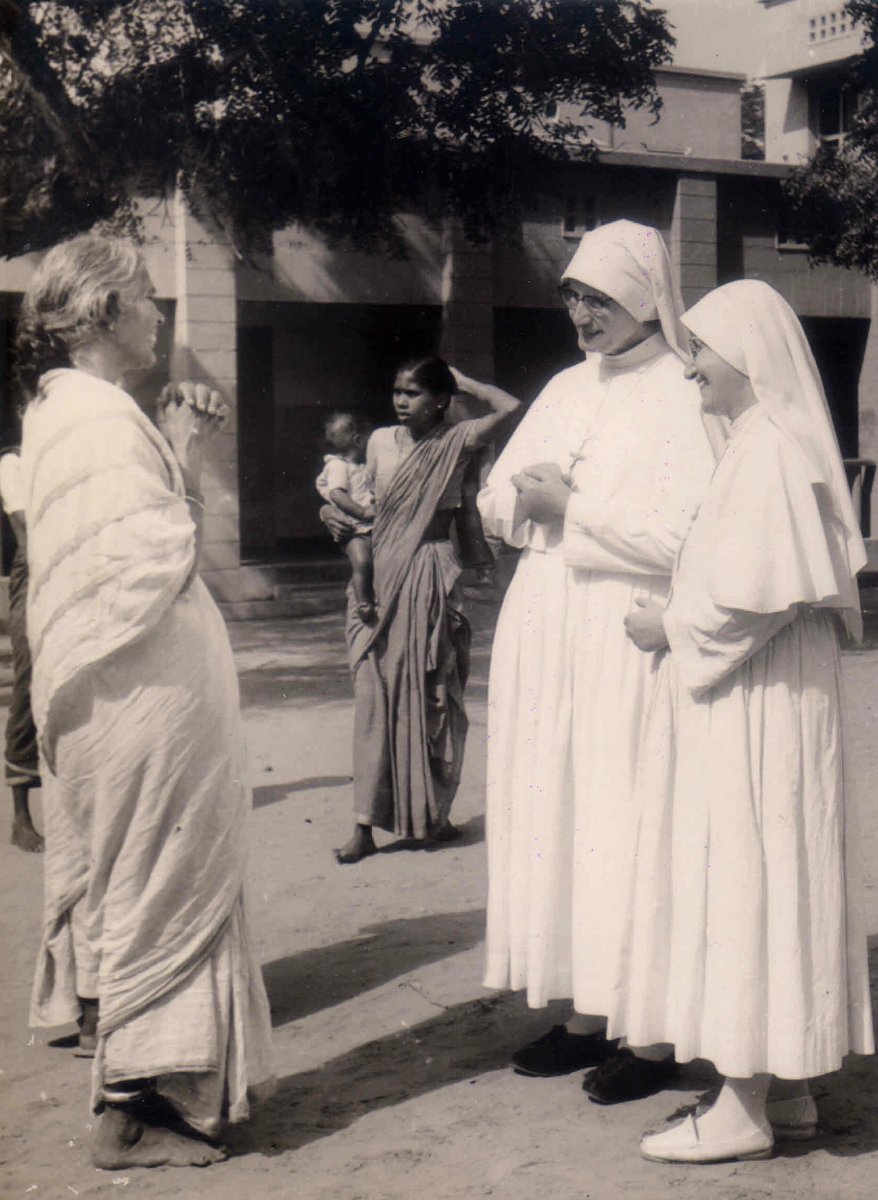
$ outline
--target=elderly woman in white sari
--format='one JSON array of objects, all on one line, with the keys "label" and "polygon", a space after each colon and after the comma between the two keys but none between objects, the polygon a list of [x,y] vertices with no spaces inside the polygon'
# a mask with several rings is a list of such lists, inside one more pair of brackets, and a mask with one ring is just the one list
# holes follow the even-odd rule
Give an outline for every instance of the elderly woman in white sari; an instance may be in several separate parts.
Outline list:
[{"label": "elderly woman in white sari", "polygon": [[813,1135],[817,1113],[805,1087],[767,1104],[770,1077],[796,1082],[839,1069],[846,1052],[872,1053],[874,1049],[864,932],[857,891],[856,846],[843,765],[839,628],[857,636],[861,625],[855,575],[866,559],[819,376],[799,322],[785,301],[765,283],[741,280],[714,291],[685,315],[704,410],[725,419],[728,439],[711,485],[679,555],[667,608],[644,604],[628,618],[629,633],[644,651],[666,650],[638,777],[640,817],[626,951],[610,1022],[634,1044],[660,1039],[674,1044],[678,1059],[709,1058],[726,1080],[714,1105],[642,1140],[643,1156],[659,1161],[706,1162],[768,1156],[776,1134]]},{"label": "elderly woman in white sari", "polygon": [[45,769],[45,923],[32,1000],[32,1023],[41,1027],[74,1021],[89,1001],[99,1014],[92,1084],[94,1111],[103,1113],[93,1154],[97,1167],[206,1165],[226,1155],[214,1141],[224,1119],[243,1120],[254,1088],[271,1080],[269,1015],[261,975],[248,943],[242,896],[250,795],[245,780],[237,683],[225,626],[195,569],[204,504],[198,487],[204,446],[226,412],[219,395],[200,384],[165,389],[159,404],[160,432],[116,381],[152,364],[160,315],[140,253],[128,242],[85,234],[48,252],[24,299],[18,345],[19,375],[31,398],[25,417],[22,453],[30,571],[28,622],[33,658],[32,702]]},{"label": "elderly woman in white sari", "polygon": [[664,1085],[675,1068],[667,1046],[634,1055],[607,1042],[603,1031],[616,972],[635,827],[632,787],[644,711],[654,686],[650,664],[626,639],[623,621],[637,597],[665,598],[675,555],[710,478],[715,463],[700,416],[697,388],[684,378],[682,311],[664,241],[655,229],[620,220],[586,234],[563,276],[561,292],[587,360],[554,377],[530,409],[495,465],[478,500],[487,532],[523,550],[500,615],[491,662],[488,719],[487,828],[489,879],[486,986],[527,990],[528,1005],[541,1008],[553,999],[572,999],[575,1016],[512,1056],[513,1067],[525,1075],[556,1075],[594,1067],[584,1085],[593,1101],[610,1104],[648,1094]]}]

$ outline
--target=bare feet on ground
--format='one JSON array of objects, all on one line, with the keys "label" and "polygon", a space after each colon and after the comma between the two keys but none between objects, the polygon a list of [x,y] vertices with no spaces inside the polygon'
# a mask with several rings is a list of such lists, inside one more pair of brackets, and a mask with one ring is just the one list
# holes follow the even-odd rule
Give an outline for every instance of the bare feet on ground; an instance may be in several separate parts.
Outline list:
[{"label": "bare feet on ground", "polygon": [[165,1127],[147,1125],[119,1109],[107,1108],[99,1125],[92,1156],[95,1167],[107,1170],[137,1167],[176,1166],[208,1166],[225,1160],[228,1156],[228,1150],[193,1137],[189,1137]]},{"label": "bare feet on ground", "polygon": [[35,829],[30,821],[15,817],[12,824],[11,843],[24,851],[34,853],[41,853],[44,849],[44,838]]},{"label": "bare feet on ground", "polygon": [[450,821],[446,821],[431,833],[431,840],[438,842],[449,842],[459,840],[463,835],[461,830],[457,827],[452,825]]},{"label": "bare feet on ground", "polygon": [[338,864],[353,864],[358,862],[363,858],[376,853],[377,851],[371,828],[367,826],[358,825],[353,836],[345,846],[333,850]]}]

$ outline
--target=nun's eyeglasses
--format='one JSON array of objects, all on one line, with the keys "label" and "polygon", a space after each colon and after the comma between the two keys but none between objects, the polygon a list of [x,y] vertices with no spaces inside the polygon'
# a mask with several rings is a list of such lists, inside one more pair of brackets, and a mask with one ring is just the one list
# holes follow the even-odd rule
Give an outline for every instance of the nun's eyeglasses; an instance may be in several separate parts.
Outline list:
[{"label": "nun's eyeglasses", "polygon": [[609,301],[591,294],[583,294],[568,284],[564,283],[559,286],[559,294],[569,311],[573,313],[581,303],[591,315],[598,316],[605,315],[609,310]]}]

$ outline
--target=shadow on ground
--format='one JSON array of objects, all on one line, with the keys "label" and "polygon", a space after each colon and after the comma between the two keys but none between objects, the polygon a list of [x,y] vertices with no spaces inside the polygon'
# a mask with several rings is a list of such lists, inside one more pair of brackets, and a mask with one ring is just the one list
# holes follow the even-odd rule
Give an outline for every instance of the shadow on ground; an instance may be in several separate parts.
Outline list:
[{"label": "shadow on ground", "polygon": [[262,808],[285,800],[298,793],[313,790],[343,787],[352,783],[352,777],[348,775],[310,777],[291,782],[258,786],[253,788],[253,808]]},{"label": "shadow on ground", "polygon": [[[344,641],[344,623],[339,614],[331,613],[321,617],[236,623],[228,626],[238,666],[242,708],[300,709],[326,703],[353,703],[353,694]],[[486,699],[490,649],[497,612],[495,604],[472,604],[469,613],[473,635],[470,678],[467,694],[471,701]]]},{"label": "shadow on ground", "polygon": [[428,964],[465,951],[478,944],[484,936],[485,915],[482,909],[398,919],[378,925],[366,926],[357,938],[291,955],[266,964],[263,970],[274,1026],[280,1026],[343,1002]]},{"label": "shadow on ground", "polygon": [[[449,1006],[419,1025],[365,1044],[312,1070],[281,1079],[276,1097],[246,1126],[230,1131],[233,1152],[270,1156],[292,1151],[351,1126],[369,1112],[397,1105],[465,1080],[476,1084],[480,1075],[507,1067],[510,1051],[533,1036],[534,1013],[526,1007],[523,995],[506,993]],[[270,995],[296,996],[307,980],[308,1001],[287,1003],[282,1020],[289,1020],[327,1004],[336,1003],[385,980],[389,971],[379,963],[389,955],[397,974],[429,961],[474,945],[482,937],[483,913],[474,911],[396,921],[364,931],[364,938],[272,963],[266,970]],[[811,1082],[821,1113],[817,1138],[807,1143],[780,1142],[775,1153],[780,1157],[799,1157],[822,1151],[843,1158],[878,1152],[878,1058],[850,1056],[843,1070]],[[714,1090],[718,1083],[709,1063],[688,1064],[668,1090],[671,1109],[675,1093]],[[878,947],[870,951],[874,1009],[878,1007]]]},{"label": "shadow on ground", "polygon": [[456,826],[461,837],[452,841],[426,842],[411,838],[401,838],[380,847],[378,854],[392,854],[400,852],[446,853],[457,847],[482,843],[485,836],[485,815],[477,815]]},{"label": "shadow on ground", "polygon": [[235,1153],[274,1155],[294,1150],[348,1127],[368,1112],[402,1103],[435,1090],[506,1066],[510,1049],[518,1043],[531,1017],[521,997],[507,995],[465,1002],[445,1009],[421,1024],[364,1045],[326,1063],[324,1067],[281,1079],[277,1094],[249,1124],[231,1131],[230,1144]]}]

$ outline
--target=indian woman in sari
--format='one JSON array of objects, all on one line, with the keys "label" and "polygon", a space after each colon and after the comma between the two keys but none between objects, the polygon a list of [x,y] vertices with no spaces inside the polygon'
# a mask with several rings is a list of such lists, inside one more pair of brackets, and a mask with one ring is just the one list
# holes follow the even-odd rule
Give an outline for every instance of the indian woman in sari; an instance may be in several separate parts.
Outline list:
[{"label": "indian woman in sari", "polygon": [[268,1003],[248,934],[243,895],[251,794],[247,785],[237,680],[224,621],[196,571],[204,502],[198,487],[205,446],[222,423],[226,405],[207,385],[187,383],[165,389],[158,405],[158,429],[118,381],[153,364],[160,314],[141,254],[131,242],[88,234],[53,248],[42,261],[24,298],[17,345],[19,375],[30,400],[24,419],[22,461],[30,572],[27,618],[33,661],[33,711],[42,754],[45,833],[44,923],[32,998],[31,1025],[58,1026],[98,1012],[91,1105],[101,1116],[92,1158],[99,1168],[205,1165],[227,1157],[217,1140],[224,1120],[245,1120],[253,1097],[269,1090],[272,1073]]},{"label": "indian woman in sari", "polygon": [[857,838],[844,762],[839,631],[862,632],[856,576],[866,558],[819,375],[800,324],[786,302],[765,283],[747,279],[718,288],[684,315],[704,411],[724,420],[727,438],[713,480],[679,553],[667,607],[645,602],[627,618],[628,633],[641,649],[663,655],[653,663],[658,679],[636,782],[640,814],[627,936],[609,1027],[633,1043],[672,1042],[678,1060],[709,1059],[726,1079],[714,1103],[641,1140],[643,1157],[664,1162],[709,1162],[769,1156],[776,1137],[813,1137],[818,1117],[805,1080],[839,1069],[847,1052],[874,1052],[864,924],[858,885]]},{"label": "indian woman in sari", "polygon": [[[399,424],[374,431],[367,446],[367,464],[374,474],[377,513],[372,535],[377,620],[365,625],[349,605],[348,645],[355,692],[354,777],[355,834],[335,855],[340,863],[355,863],[377,851],[372,831],[374,826],[417,841],[449,841],[458,835],[448,816],[460,781],[467,730],[463,695],[469,667],[469,626],[462,610],[459,583],[461,569],[450,538],[452,520],[461,503],[465,470],[472,456],[492,441],[520,404],[500,389],[468,378],[434,355],[407,360],[397,371],[392,399]],[[449,404],[455,392],[468,392],[490,409],[486,416],[453,424],[445,419]]]}]

